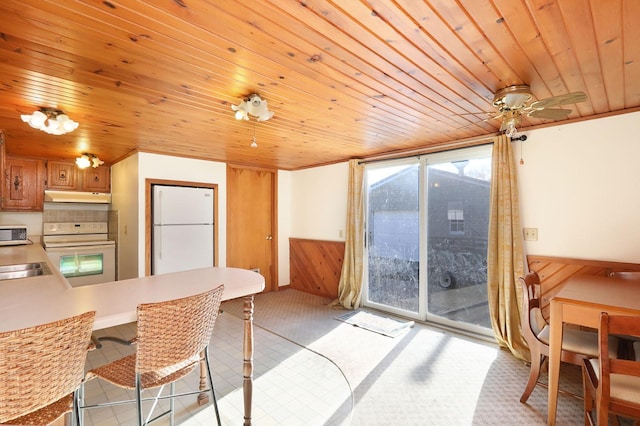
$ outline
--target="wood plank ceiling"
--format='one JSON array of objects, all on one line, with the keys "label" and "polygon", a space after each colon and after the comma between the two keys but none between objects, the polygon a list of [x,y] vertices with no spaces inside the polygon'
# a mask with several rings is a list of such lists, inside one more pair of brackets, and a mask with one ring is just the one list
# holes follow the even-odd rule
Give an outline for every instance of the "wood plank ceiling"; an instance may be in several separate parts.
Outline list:
[{"label": "wood plank ceiling", "polygon": [[[495,90],[514,84],[528,84],[537,100],[579,90],[588,94],[588,101],[569,106],[573,120],[638,110],[640,103],[640,3],[636,0],[303,0],[254,0],[249,2],[214,0],[1,0],[0,7],[0,128],[4,130],[7,152],[13,155],[71,159],[86,151],[112,163],[137,150],[289,170],[417,148],[432,148],[498,131],[500,120],[487,120]],[[29,127],[19,117],[42,107],[57,107],[81,124],[75,132],[55,137]],[[236,121],[230,107],[254,92],[266,99],[275,116],[266,122]],[[524,117],[521,128],[544,125],[551,121]],[[249,147],[255,131],[258,148]]]}]

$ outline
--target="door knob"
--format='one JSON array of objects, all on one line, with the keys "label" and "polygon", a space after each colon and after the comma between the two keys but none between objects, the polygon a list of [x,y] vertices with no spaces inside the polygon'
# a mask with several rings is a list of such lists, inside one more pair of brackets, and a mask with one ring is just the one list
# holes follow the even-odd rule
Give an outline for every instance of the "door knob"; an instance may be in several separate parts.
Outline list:
[{"label": "door knob", "polygon": [[272,238],[272,235],[269,235],[265,238],[268,240],[272,240],[273,236]]}]

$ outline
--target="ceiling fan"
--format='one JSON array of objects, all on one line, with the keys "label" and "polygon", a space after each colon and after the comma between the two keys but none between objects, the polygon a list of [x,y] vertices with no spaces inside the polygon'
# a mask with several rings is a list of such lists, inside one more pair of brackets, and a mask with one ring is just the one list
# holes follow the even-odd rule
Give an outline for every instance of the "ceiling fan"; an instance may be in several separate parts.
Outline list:
[{"label": "ceiling fan", "polygon": [[530,117],[544,119],[558,120],[566,118],[572,111],[572,109],[562,108],[555,108],[561,106],[586,101],[587,97],[585,93],[581,92],[574,92],[547,98],[529,103],[533,97],[530,89],[528,85],[512,85],[501,89],[496,92],[492,103],[498,112],[488,119],[502,119],[500,131],[505,131],[505,135],[509,137],[514,136],[517,130],[516,127],[520,124],[522,115]]}]

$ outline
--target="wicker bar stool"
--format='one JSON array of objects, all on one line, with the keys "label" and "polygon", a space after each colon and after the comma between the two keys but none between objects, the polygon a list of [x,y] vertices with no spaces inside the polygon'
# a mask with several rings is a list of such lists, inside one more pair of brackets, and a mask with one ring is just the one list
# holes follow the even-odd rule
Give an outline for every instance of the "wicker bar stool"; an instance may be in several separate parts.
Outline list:
[{"label": "wicker bar stool", "polygon": [[[208,389],[211,393],[218,425],[221,425],[209,362],[208,347],[220,306],[223,290],[222,285],[213,290],[190,297],[156,303],[140,304],[137,309],[137,335],[132,341],[136,346],[136,353],[122,358],[87,372],[85,382],[97,377],[124,389],[135,389],[137,399],[81,406],[81,411],[85,409],[130,403],[136,403],[139,425],[145,425],[169,414],[170,424],[174,425],[174,398],[205,392],[201,390],[175,394],[175,382],[190,373],[204,359],[208,381]],[[170,399],[170,409],[152,418],[151,417],[157,402],[163,399]],[[160,388],[156,397],[143,398],[142,394],[145,389]],[[143,414],[142,401],[155,401],[145,419]],[[163,386],[170,384],[170,395],[162,395]]]},{"label": "wicker bar stool", "polygon": [[0,333],[0,424],[17,425],[48,425],[68,412],[73,411],[76,425],[79,420],[77,401],[77,391],[82,383],[87,352],[90,346],[90,339],[96,311],[91,311],[80,315],[45,324],[23,329]]}]

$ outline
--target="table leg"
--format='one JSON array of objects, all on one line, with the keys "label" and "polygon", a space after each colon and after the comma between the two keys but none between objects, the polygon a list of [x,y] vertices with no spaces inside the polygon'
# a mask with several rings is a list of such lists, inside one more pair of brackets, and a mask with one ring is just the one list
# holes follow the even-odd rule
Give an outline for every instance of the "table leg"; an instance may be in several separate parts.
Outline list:
[{"label": "table leg", "polygon": [[550,305],[550,331],[549,354],[549,368],[548,379],[549,383],[548,390],[548,425],[552,426],[555,425],[556,420],[557,404],[559,384],[559,377],[563,331],[563,306],[562,302],[555,301],[552,299]]},{"label": "table leg", "polygon": [[205,392],[208,386],[207,382],[206,369],[206,365],[204,357],[204,350],[200,355],[200,363],[199,361],[200,369],[200,375],[199,388],[202,392],[198,394],[197,401],[198,405],[202,406],[209,402],[209,392]]},{"label": "table leg", "polygon": [[253,321],[254,299],[253,295],[244,298],[244,330],[243,353],[243,386],[244,408],[244,425],[251,425],[252,407],[253,373]]}]

